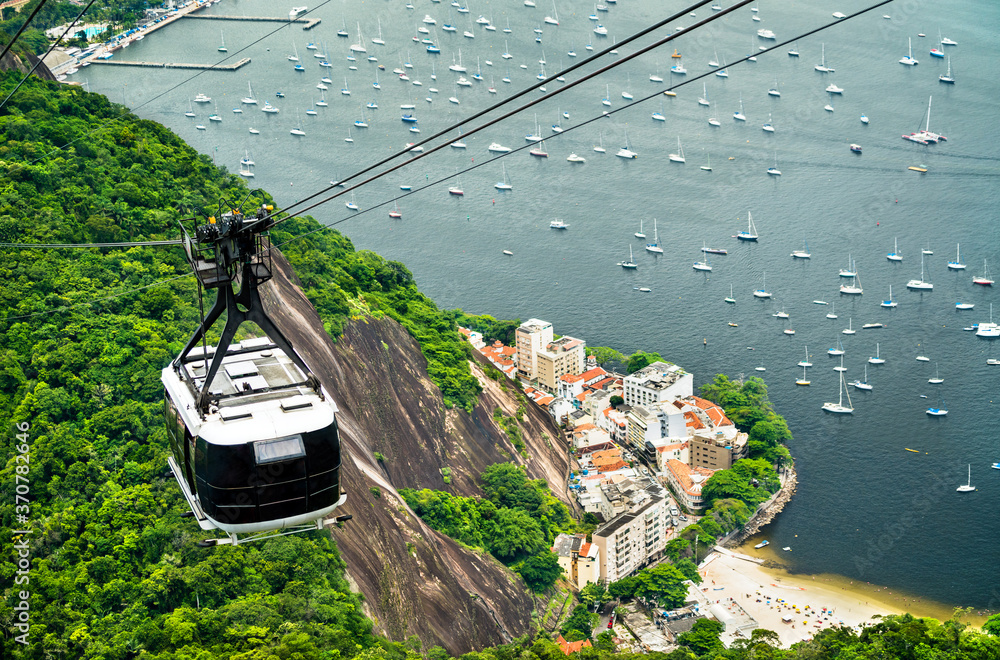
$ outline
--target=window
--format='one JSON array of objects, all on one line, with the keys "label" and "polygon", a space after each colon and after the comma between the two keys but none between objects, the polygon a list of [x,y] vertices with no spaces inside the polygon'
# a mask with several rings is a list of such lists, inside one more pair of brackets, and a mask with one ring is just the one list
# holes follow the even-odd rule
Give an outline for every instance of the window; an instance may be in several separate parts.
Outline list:
[{"label": "window", "polygon": [[296,435],[290,437],[267,441],[254,442],[256,464],[261,465],[283,461],[306,456],[301,435]]}]

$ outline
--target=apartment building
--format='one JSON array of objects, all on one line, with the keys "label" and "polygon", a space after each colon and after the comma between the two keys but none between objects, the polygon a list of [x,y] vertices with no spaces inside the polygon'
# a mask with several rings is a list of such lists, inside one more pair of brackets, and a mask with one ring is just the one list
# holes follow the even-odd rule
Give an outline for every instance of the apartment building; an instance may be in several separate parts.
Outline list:
[{"label": "apartment building", "polygon": [[640,483],[627,480],[616,484],[622,499],[626,501],[627,511],[616,516],[592,534],[592,542],[599,549],[600,579],[606,583],[613,582],[631,574],[661,556],[669,535],[670,523],[669,510],[670,500],[662,487],[650,480],[644,480]]},{"label": "apartment building", "polygon": [[518,375],[529,381],[534,381],[537,377],[536,354],[545,346],[553,341],[553,331],[551,323],[537,319],[530,319],[515,330],[518,367],[517,371]]},{"label": "apartment building", "polygon": [[626,404],[630,406],[652,404],[658,402],[672,401],[676,399],[691,396],[693,392],[693,375],[686,372],[680,367],[662,362],[656,362],[623,378],[624,392],[623,397]]}]

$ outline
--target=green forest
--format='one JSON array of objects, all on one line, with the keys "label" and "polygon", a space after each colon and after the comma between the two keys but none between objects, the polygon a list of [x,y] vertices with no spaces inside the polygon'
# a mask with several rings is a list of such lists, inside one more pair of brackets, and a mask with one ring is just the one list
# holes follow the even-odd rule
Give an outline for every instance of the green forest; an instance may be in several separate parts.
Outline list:
[{"label": "green forest", "polygon": [[[0,464],[0,658],[43,660],[52,658],[281,660],[445,658],[441,648],[424,649],[414,640],[395,642],[378,637],[346,581],[334,538],[320,532],[207,552],[196,545],[204,536],[182,513],[187,509],[172,477],[165,476],[167,444],[162,418],[159,372],[186,341],[199,319],[195,285],[179,248],[0,249],[0,402],[3,460]],[[31,79],[0,113],[0,242],[65,243],[174,238],[181,219],[215,212],[221,199],[243,199],[245,184],[192,149],[160,124],[139,119],[105,98],[76,88]],[[468,349],[455,330],[455,313],[445,313],[420,293],[405,267],[368,252],[357,252],[345,236],[328,230],[284,247],[332,337],[338,336],[346,319],[362,308],[400,320],[419,342],[447,402],[466,408],[474,402],[479,388],[467,366]],[[677,653],[684,657],[1000,658],[1000,638],[935,622],[889,619],[862,636],[825,631],[811,644],[785,652],[763,638],[755,646],[722,651],[707,630]],[[466,660],[508,660],[558,657],[548,636],[533,634],[507,645],[467,653]],[[284,222],[272,236],[278,244],[319,225],[309,217]],[[27,593],[31,629],[22,645],[16,625],[21,619],[22,593]],[[553,506],[537,526],[546,533],[568,523]],[[10,73],[0,78],[0,94],[6,95],[17,79]],[[14,559],[27,553],[27,583]],[[617,658],[608,647],[583,652]],[[517,544],[501,548],[517,559]],[[674,547],[678,560],[691,550]]]}]

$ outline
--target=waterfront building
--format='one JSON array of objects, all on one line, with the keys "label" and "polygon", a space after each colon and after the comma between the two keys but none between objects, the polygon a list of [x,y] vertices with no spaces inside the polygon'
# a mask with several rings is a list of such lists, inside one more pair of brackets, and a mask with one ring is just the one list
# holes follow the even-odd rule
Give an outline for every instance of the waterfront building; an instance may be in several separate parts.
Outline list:
[{"label": "waterfront building", "polygon": [[652,404],[692,396],[693,392],[693,375],[688,373],[678,366],[658,361],[623,378],[624,392],[623,396],[625,404],[631,406]]},{"label": "waterfront building", "polygon": [[675,459],[666,460],[664,475],[679,503],[690,511],[697,512],[704,508],[704,502],[701,491],[703,485],[712,475],[714,471],[707,468],[692,466]]}]

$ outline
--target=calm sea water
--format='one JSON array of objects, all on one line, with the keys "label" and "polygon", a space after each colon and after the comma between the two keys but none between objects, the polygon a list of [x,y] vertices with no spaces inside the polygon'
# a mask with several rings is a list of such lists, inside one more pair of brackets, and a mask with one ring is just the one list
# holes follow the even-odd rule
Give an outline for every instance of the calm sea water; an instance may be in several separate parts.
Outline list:
[{"label": "calm sea water", "polygon": [[[461,175],[464,198],[449,197],[446,183],[398,200],[403,220],[389,220],[386,206],[338,225],[359,246],[405,262],[425,291],[441,305],[504,318],[541,317],[594,345],[659,352],[707,381],[717,372],[764,376],[776,407],[793,430],[800,485],[798,494],[766,534],[777,547],[794,546],[784,558],[797,571],[838,573],[950,603],[1000,609],[1000,473],[989,466],[1000,459],[1000,367],[986,366],[986,357],[1000,357],[1000,347],[961,328],[1000,314],[998,291],[972,285],[985,260],[1000,274],[1000,141],[996,137],[999,8],[996,4],[918,1],[891,5],[797,43],[798,59],[778,50],[704,81],[712,108],[698,106],[701,82],[547,140],[547,161],[521,152],[503,160],[514,191],[502,194],[492,187],[501,177],[500,161]],[[531,83],[542,69],[551,74],[578,58],[683,6],[645,0],[621,0],[599,17],[609,37],[594,35],[590,5],[557,0],[559,27],[541,23],[554,8],[545,0],[533,9],[516,2],[469,0],[470,13],[462,14],[447,3],[330,2],[315,10],[324,22],[310,33],[287,27],[249,50],[253,63],[235,73],[207,72],[145,106],[141,104],[191,76],[185,71],[89,67],[78,74],[93,88],[166,125],[234,171],[247,150],[256,162],[256,181],[286,205],[417,139],[400,120],[400,104],[413,103],[423,137]],[[669,71],[675,46],[691,76],[709,70],[710,59],[737,60],[762,43],[753,34],[764,26],[783,40],[864,5],[761,1],[756,23],[749,8],[466,140],[467,150],[447,149],[356,193],[362,211],[430,181],[488,159],[491,141],[518,148],[537,123],[544,136],[558,120],[564,129],[601,115],[603,96],[620,109],[624,90],[638,98],[657,89],[651,73],[677,83]],[[222,34],[231,53],[275,28],[277,24],[186,20],[133,45],[116,59],[215,62]],[[838,396],[838,375],[826,350],[843,340],[847,381],[862,377],[866,359],[878,350],[887,363],[867,368],[873,392],[850,391],[855,414],[832,417],[819,407]],[[922,125],[932,94],[931,129],[948,136],[948,142],[926,147],[899,139]],[[284,13],[271,3],[225,0],[212,13],[253,15]],[[345,60],[360,20],[367,50],[385,67],[374,90],[375,63]],[[282,110],[270,117],[251,107],[233,115],[248,84]],[[957,85],[939,84],[948,62],[929,56],[940,31],[960,44],[947,48]],[[865,295],[840,296],[838,270],[854,258]],[[193,120],[183,115],[198,92],[213,96],[224,122],[210,125],[204,105]],[[435,57],[412,39],[426,13],[438,20],[430,35],[443,51]],[[703,243],[729,249],[729,256],[712,257],[710,275],[692,270]],[[908,292],[904,283],[920,275],[920,249],[931,247],[924,268],[934,292]],[[664,255],[653,256],[634,235],[641,219],[651,240],[654,217]],[[485,81],[461,88],[447,67],[460,55],[470,80],[480,67]],[[351,215],[339,199],[313,212],[322,222],[337,222]],[[746,225],[752,211],[761,241],[741,245],[732,236]],[[794,386],[807,347],[813,363],[810,388]],[[315,86],[325,73],[333,80],[317,117],[304,115],[322,95]],[[406,60],[422,87],[398,80],[391,70]],[[317,42],[334,67],[322,70],[306,42]],[[616,266],[632,245],[639,268],[633,273]],[[638,160],[615,158],[626,132]],[[975,494],[955,493],[971,465]],[[967,271],[947,270],[959,243]],[[308,71],[296,74],[286,57],[294,48]],[[833,74],[816,73],[823,42]],[[813,256],[808,262],[789,258],[806,240]],[[680,137],[687,164],[667,162]],[[943,403],[950,411],[946,418],[929,418],[924,410]],[[687,26],[711,13],[707,6],[675,23]],[[910,37],[918,67],[901,66]],[[491,33],[472,23],[482,13],[499,28]],[[751,298],[766,276],[770,302]],[[885,260],[897,237],[902,264]],[[572,225],[563,233],[547,228],[554,217]],[[846,90],[836,98],[823,92],[831,81]],[[882,309],[891,284],[898,309]],[[373,45],[379,18],[386,47]],[[288,131],[300,122],[307,136],[296,140]],[[955,311],[955,301],[976,303],[974,311]],[[587,158],[583,165],[565,162],[572,151]],[[733,121],[742,97],[746,123]],[[848,152],[849,142],[863,145],[863,156]],[[791,315],[787,323],[771,316],[782,308]],[[352,128],[363,112],[371,128]],[[886,328],[861,331],[862,324],[877,321]],[[926,165],[925,176],[906,170],[910,165]],[[938,369],[944,384],[926,383]],[[737,305],[723,303],[732,286]],[[765,174],[776,162],[782,177]],[[769,117],[776,133],[760,130]],[[850,321],[858,334],[840,334]],[[335,36],[345,24],[352,38]],[[649,117],[662,108],[665,123]],[[781,98],[766,95],[777,83]],[[592,151],[602,139],[608,153]]]}]

